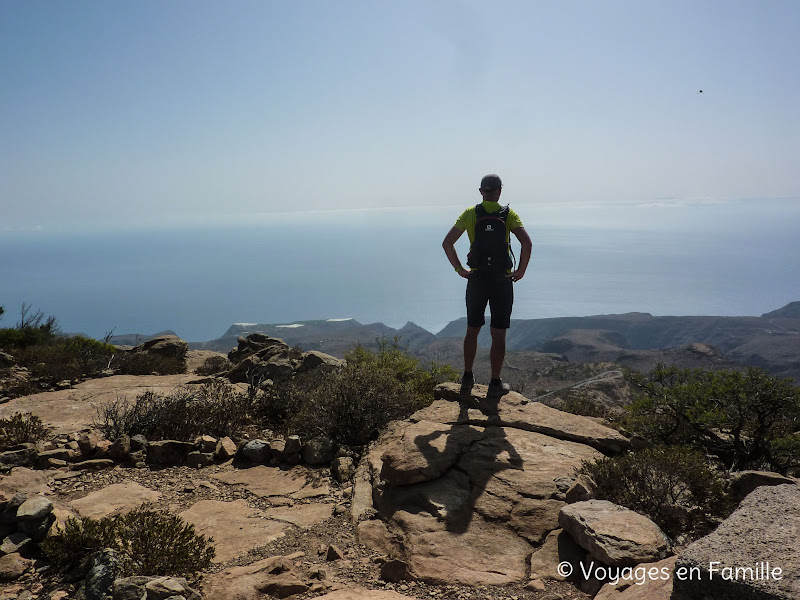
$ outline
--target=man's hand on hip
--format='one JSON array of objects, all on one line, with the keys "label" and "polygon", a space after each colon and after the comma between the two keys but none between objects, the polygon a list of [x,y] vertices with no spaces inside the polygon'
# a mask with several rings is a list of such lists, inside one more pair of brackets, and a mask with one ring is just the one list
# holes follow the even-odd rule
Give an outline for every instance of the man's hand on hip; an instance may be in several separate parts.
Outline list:
[{"label": "man's hand on hip", "polygon": [[518,269],[506,275],[506,277],[510,278],[513,281],[518,281],[524,277],[525,271],[520,270]]}]

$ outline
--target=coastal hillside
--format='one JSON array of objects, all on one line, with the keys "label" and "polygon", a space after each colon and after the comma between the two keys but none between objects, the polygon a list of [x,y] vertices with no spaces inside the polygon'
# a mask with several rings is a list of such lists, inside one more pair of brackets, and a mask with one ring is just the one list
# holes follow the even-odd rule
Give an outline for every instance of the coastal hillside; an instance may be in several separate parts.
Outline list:
[{"label": "coastal hillside", "polygon": [[[743,365],[760,367],[775,375],[800,379],[800,303],[793,302],[777,310],[758,316],[658,316],[638,312],[621,314],[539,319],[514,319],[507,338],[509,356],[516,352],[540,352],[561,354],[575,362],[613,362],[634,368],[647,370],[659,362],[688,367],[727,367]],[[239,337],[258,332],[283,339],[290,345],[324,352],[340,357],[358,345],[375,349],[377,339],[400,337],[400,344],[417,356],[435,358],[456,365],[460,359],[460,342],[466,327],[466,318],[460,318],[451,322],[435,335],[410,321],[398,330],[382,323],[362,324],[353,319],[337,319],[306,321],[284,324],[234,324],[219,338],[205,342],[191,343],[190,348],[226,352],[235,346]],[[479,337],[479,347],[490,347],[490,333],[486,326]]]}]

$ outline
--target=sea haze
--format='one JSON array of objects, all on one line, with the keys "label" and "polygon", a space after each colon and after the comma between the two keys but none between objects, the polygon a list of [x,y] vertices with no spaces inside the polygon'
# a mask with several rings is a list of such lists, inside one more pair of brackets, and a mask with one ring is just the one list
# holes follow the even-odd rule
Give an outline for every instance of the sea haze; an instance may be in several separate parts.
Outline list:
[{"label": "sea haze", "polygon": [[[65,330],[101,337],[106,333],[151,333],[170,328],[189,341],[216,339],[234,322],[285,323],[301,320],[352,317],[363,323],[380,321],[397,328],[410,320],[434,333],[463,314],[464,280],[455,274],[443,254],[440,243],[461,209],[449,211],[364,215],[311,219],[306,215],[253,219],[250,223],[104,231],[0,231],[0,304],[7,308],[1,324],[12,325],[23,301],[57,317]],[[540,206],[518,208],[534,241],[533,259],[527,276],[515,286],[515,318],[579,316],[640,311],[660,315],[759,315],[800,298],[800,264],[795,207],[780,203],[773,206],[648,207],[628,208],[615,215],[606,210],[576,208],[573,219],[555,219]],[[457,246],[464,261],[468,243],[464,235]]]}]

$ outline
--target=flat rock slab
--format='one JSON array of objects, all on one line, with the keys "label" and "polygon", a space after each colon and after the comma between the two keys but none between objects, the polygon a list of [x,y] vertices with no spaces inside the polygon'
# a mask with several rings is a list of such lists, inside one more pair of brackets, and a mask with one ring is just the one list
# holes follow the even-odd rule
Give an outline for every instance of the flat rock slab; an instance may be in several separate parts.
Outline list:
[{"label": "flat rock slab", "polygon": [[48,477],[47,472],[34,470],[24,467],[13,467],[7,475],[0,475],[0,491],[12,496],[19,492],[25,492],[30,496],[40,494],[45,494],[51,491],[48,481]]},{"label": "flat rock slab", "polygon": [[212,537],[216,549],[215,562],[224,563],[246,553],[252,549],[266,544],[282,536],[290,523],[268,519],[263,512],[249,507],[244,500],[225,502],[213,500],[201,500],[178,516],[194,526],[196,533]]},{"label": "flat rock slab", "polygon": [[423,420],[410,424],[388,448],[382,457],[382,478],[396,485],[404,485],[428,481],[438,478],[454,465],[473,442],[483,437],[483,428],[478,428],[467,425],[452,425],[434,421]]},{"label": "flat rock slab", "polygon": [[616,584],[607,583],[600,590],[593,600],[670,600],[673,588],[672,579],[675,569],[676,556],[672,556],[657,562],[641,566],[639,570],[634,572],[631,578],[623,578]]},{"label": "flat rock slab", "polygon": [[[615,454],[631,449],[630,441],[617,431],[588,417],[567,413],[528,399],[516,392],[510,392],[498,398],[487,397],[487,386],[475,385],[469,396],[462,395],[460,385],[455,383],[443,383],[436,386],[434,394],[439,400],[414,415],[411,419],[424,419],[445,423],[467,422],[478,425],[491,424],[537,432],[560,439],[573,441],[589,445],[606,453]],[[465,412],[464,405],[480,406],[482,410],[471,409]]]},{"label": "flat rock slab", "polygon": [[306,528],[326,520],[333,515],[334,504],[310,503],[312,504],[300,504],[293,506],[285,506],[266,509],[263,514],[268,518],[279,521],[285,522],[299,527]]},{"label": "flat rock slab", "polygon": [[[679,556],[676,566],[698,575],[682,580],[676,577],[673,582],[673,599],[678,600],[719,600],[733,598],[764,600],[800,598],[800,486],[792,484],[757,488],[745,497],[737,509],[713,532],[688,546]],[[710,571],[711,562],[717,562],[715,573]],[[775,567],[781,569],[778,580],[774,571]]]},{"label": "flat rock slab", "polygon": [[310,482],[302,469],[295,468],[286,472],[279,468],[260,465],[250,468],[211,474],[210,477],[223,483],[230,485],[242,484],[250,492],[262,498],[273,496],[289,496],[301,491]]},{"label": "flat rock slab", "polygon": [[509,529],[486,521],[479,515],[474,515],[464,530],[448,530],[447,520],[434,517],[428,514],[400,511],[394,515],[394,522],[403,530],[410,571],[418,578],[431,583],[473,585],[503,585],[522,580],[526,573],[526,560],[532,549],[528,543]]},{"label": "flat rock slab", "polygon": [[187,374],[158,376],[143,376],[123,375],[94,379],[83,382],[70,389],[36,394],[13,399],[0,406],[0,418],[6,418],[17,412],[30,412],[40,417],[45,424],[54,428],[55,433],[70,433],[91,425],[96,416],[96,409],[101,403],[122,400],[133,402],[137,396],[149,390],[164,394],[198,379],[197,375]]},{"label": "flat rock slab", "polygon": [[648,518],[633,511],[604,500],[588,500],[564,506],[559,515],[559,523],[590,556],[605,565],[620,566],[628,566],[657,561],[666,557],[669,550],[668,540],[659,527]]},{"label": "flat rock slab", "polygon": [[125,513],[147,502],[156,503],[161,497],[161,493],[134,482],[113,484],[91,493],[84,497],[71,502],[71,507],[82,517],[98,519],[108,516]]},{"label": "flat rock slab", "polygon": [[270,572],[280,565],[286,563],[293,554],[289,557],[274,556],[243,566],[234,566],[218,572],[206,575],[203,579],[203,597],[218,600],[260,600],[267,597],[258,590],[271,578]]},{"label": "flat rock slab", "polygon": [[[582,462],[600,458],[602,454],[589,446],[519,429],[489,426],[484,428],[458,425],[447,425],[425,420],[395,426],[368,455],[373,470],[389,482],[375,497],[375,508],[402,545],[412,574],[428,582],[473,585],[502,585],[520,581],[525,577],[528,557],[533,549],[529,542],[538,543],[552,530],[558,528],[558,511],[564,503],[558,480],[569,476]],[[436,479],[407,484],[421,476],[430,477],[443,471]],[[393,461],[390,470],[385,467],[388,456]],[[426,470],[425,462],[431,462],[437,466]],[[457,439],[452,441],[448,438],[454,430]]]}]

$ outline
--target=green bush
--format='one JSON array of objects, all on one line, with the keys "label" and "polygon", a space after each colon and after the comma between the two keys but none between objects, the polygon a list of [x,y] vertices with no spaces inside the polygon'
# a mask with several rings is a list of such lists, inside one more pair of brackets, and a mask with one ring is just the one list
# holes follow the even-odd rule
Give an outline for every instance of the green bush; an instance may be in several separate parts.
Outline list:
[{"label": "green bush", "polygon": [[560,405],[555,407],[565,412],[573,414],[592,417],[609,418],[611,413],[607,406],[590,398],[575,396],[567,396]]},{"label": "green bush", "polygon": [[155,374],[159,375],[180,374],[186,372],[186,360],[182,358],[159,355],[145,352],[118,352],[115,356],[111,363],[111,368],[116,369],[120,374],[135,375],[148,375]]},{"label": "green bush", "polygon": [[0,419],[0,451],[4,451],[19,444],[26,443],[35,443],[46,438],[47,430],[39,417],[30,413],[16,413],[10,417]]},{"label": "green bush", "polygon": [[166,395],[148,391],[138,395],[133,405],[120,399],[103,403],[98,407],[95,425],[108,439],[115,439],[124,433],[130,436],[142,434],[149,440],[171,439],[189,441],[202,434],[214,435],[219,437],[234,434],[250,422],[250,402],[246,395],[241,393],[224,381],[213,381],[193,389],[180,388]]},{"label": "green bush", "polygon": [[72,380],[95,376],[102,371],[107,368],[116,350],[115,346],[80,336],[55,338],[48,344],[38,344],[27,346],[16,351],[15,356],[19,364],[28,368],[32,376],[40,380],[53,384],[63,380]]},{"label": "green bush", "polygon": [[626,507],[645,515],[655,522],[664,532],[673,537],[681,533],[687,533],[695,537],[700,537],[712,529],[719,518],[727,516],[731,509],[725,490],[724,482],[719,472],[709,466],[705,458],[700,452],[684,446],[660,446],[624,456],[601,459],[593,463],[584,462],[579,471],[591,477],[597,485],[597,497]]},{"label": "green bush", "polygon": [[31,305],[23,302],[20,313],[20,319],[13,328],[6,328],[0,329],[0,348],[11,350],[25,348],[32,345],[51,343],[61,332],[56,318],[52,316],[46,318],[41,310],[31,312]]},{"label": "green bush", "polygon": [[217,374],[223,372],[228,371],[233,365],[227,357],[220,355],[207,357],[202,365],[196,369],[196,373],[200,375],[204,375],[208,376]]},{"label": "green bush", "polygon": [[115,549],[122,557],[122,572],[119,577],[138,575],[177,576],[190,575],[206,569],[210,566],[215,553],[212,539],[195,533],[193,525],[184,523],[180,517],[156,510],[146,504],[125,514],[96,520],[88,518],[69,518],[64,525],[40,544],[41,549],[51,562],[64,572],[77,569],[84,575],[88,567],[88,559],[94,552],[107,548]]},{"label": "green bush", "polygon": [[303,397],[295,416],[290,418],[289,429],[306,435],[323,434],[341,445],[364,445],[392,420],[405,418],[432,402],[434,385],[444,381],[457,379],[457,374],[450,366],[433,363],[423,368],[418,360],[399,348],[397,340],[391,345],[381,339],[377,353],[359,347],[346,355],[347,365],[339,371],[328,375],[300,390],[296,397]]},{"label": "green bush", "polygon": [[794,386],[791,379],[780,379],[769,375],[761,369],[749,368],[744,372],[729,370],[712,371],[682,369],[660,365],[647,375],[629,375],[642,394],[630,404],[624,423],[627,428],[657,443],[684,444],[694,446],[719,457],[728,469],[768,469],[783,472],[796,472],[800,466],[800,413],[800,389]]}]

